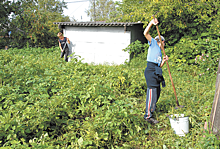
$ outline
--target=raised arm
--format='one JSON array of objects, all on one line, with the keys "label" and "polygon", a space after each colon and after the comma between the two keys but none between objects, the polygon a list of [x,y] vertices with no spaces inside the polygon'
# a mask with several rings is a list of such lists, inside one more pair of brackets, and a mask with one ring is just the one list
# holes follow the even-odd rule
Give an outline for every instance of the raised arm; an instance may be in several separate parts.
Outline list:
[{"label": "raised arm", "polygon": [[152,39],[151,35],[149,33],[150,29],[152,25],[157,25],[159,23],[157,19],[156,18],[152,20],[151,20],[147,27],[146,28],[144,32],[144,35],[149,42],[151,43],[151,39]]}]

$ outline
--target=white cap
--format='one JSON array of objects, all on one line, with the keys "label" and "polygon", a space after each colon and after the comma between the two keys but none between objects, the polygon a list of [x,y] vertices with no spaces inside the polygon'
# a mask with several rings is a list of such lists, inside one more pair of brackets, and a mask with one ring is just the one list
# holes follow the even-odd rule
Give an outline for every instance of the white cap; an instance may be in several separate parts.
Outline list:
[{"label": "white cap", "polygon": [[[160,41],[159,38],[159,36],[157,36],[153,39],[157,40],[157,38],[159,42]],[[160,36],[162,41],[165,41],[165,38],[162,36]]]}]

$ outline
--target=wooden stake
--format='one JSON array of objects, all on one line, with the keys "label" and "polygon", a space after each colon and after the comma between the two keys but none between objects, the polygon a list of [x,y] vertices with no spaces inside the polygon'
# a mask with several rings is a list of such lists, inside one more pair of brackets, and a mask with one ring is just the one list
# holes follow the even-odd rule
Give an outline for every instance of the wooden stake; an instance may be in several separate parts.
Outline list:
[{"label": "wooden stake", "polygon": [[211,127],[210,125],[212,132],[213,130],[213,133],[218,135],[219,137],[220,135],[220,62],[219,60],[218,73],[217,71],[216,87],[214,99],[213,103],[212,108],[210,119],[211,125],[210,123]]}]

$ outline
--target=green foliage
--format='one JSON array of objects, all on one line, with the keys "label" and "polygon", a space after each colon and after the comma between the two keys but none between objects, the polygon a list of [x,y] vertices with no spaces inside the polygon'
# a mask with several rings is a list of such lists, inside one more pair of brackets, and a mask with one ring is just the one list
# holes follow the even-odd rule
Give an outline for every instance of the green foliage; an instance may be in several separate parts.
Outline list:
[{"label": "green foliage", "polygon": [[[3,31],[3,30],[8,28],[8,24],[10,21],[8,18],[10,14],[14,11],[14,7],[16,3],[9,1],[5,0],[1,0],[0,3],[0,13],[1,11],[0,16],[0,21],[1,23],[0,28],[1,34]],[[2,33],[1,35],[2,37]]]},{"label": "green foliage", "polygon": [[[37,1],[38,7],[34,1],[29,0],[19,4],[20,10],[16,9],[14,18],[12,22],[12,28],[21,28],[23,32],[14,31],[14,47],[19,45],[28,47],[24,49],[13,48],[6,51],[0,51],[0,123],[0,146],[4,148],[128,148],[219,148],[220,143],[213,134],[209,134],[209,130],[204,132],[203,124],[209,121],[215,90],[216,72],[220,54],[219,49],[219,3],[212,1],[171,1],[167,0],[161,1],[132,1],[124,0],[117,9],[119,15],[112,20],[128,22],[141,21],[147,24],[151,19],[152,14],[159,10],[156,16],[160,22],[159,27],[168,42],[166,53],[169,57],[169,61],[171,72],[176,89],[178,99],[181,105],[185,105],[185,108],[175,110],[175,99],[166,66],[162,69],[166,83],[166,87],[162,89],[161,96],[158,102],[155,117],[161,122],[156,125],[149,125],[143,118],[146,101],[146,82],[144,76],[144,70],[146,66],[146,58],[148,45],[136,41],[123,50],[135,55],[130,62],[120,66],[97,65],[82,63],[76,55],[69,63],[59,58],[60,52],[59,48],[32,48],[28,46],[50,47],[51,40],[46,37],[56,37],[57,27],[53,26],[52,22],[66,20],[61,14],[65,4],[55,7],[51,6],[59,1]],[[189,116],[190,124],[190,130],[186,137],[176,136],[170,126],[168,115],[181,113]],[[152,30],[152,36],[157,35],[156,30]],[[23,42],[29,36],[31,40]],[[30,4],[34,6],[29,8]]]},{"label": "green foliage", "polygon": [[149,45],[145,43],[146,44],[142,44],[141,41],[137,40],[126,47],[125,49],[122,50],[129,53],[130,54],[134,55],[135,56],[147,50],[149,46]]},{"label": "green foliage", "polygon": [[21,4],[17,5],[15,13],[12,16],[12,20],[10,24],[10,29],[12,32],[11,37],[12,35],[12,39],[10,43],[11,47],[16,47],[20,48],[24,47],[27,42],[29,42],[29,45],[33,47],[51,47],[58,44],[57,43],[56,36],[59,31],[58,26],[53,24],[53,22],[56,22],[69,21],[69,18],[62,15],[63,11],[63,9],[67,7],[66,6],[64,2],[61,2],[56,0],[44,1],[39,0],[35,2],[30,0],[26,1],[21,0]]},{"label": "green foliage", "polygon": [[[156,14],[155,18],[156,17],[160,23],[159,24],[159,28],[161,33],[167,40],[168,45],[174,45],[184,36],[189,36],[193,39],[199,39],[203,33],[207,33],[207,35],[216,39],[220,36],[219,31],[219,17],[220,17],[218,8],[220,7],[220,4],[218,0],[197,0],[193,1],[183,0],[146,0],[142,1],[136,0],[124,0],[120,3],[118,3],[116,12],[117,16],[111,18],[111,21],[124,22],[136,22],[140,21],[145,23],[145,27],[153,19],[152,15]],[[158,34],[154,29],[150,34],[154,37]]]},{"label": "green foliage", "polygon": [[[172,47],[170,45],[165,51],[166,53],[169,57],[170,61],[172,61],[176,63],[179,67],[182,63],[191,64],[195,64],[195,58],[196,60],[199,55],[204,55],[204,54],[209,56],[209,58],[207,57],[210,61],[205,65],[199,65],[199,68],[204,68],[204,66],[208,68],[217,68],[218,62],[216,62],[216,59],[220,57],[220,51],[219,53],[220,45],[220,38],[216,39],[218,40],[207,39],[203,38],[204,39],[193,40],[189,38],[185,38],[183,37],[180,41],[179,43]],[[205,69],[202,70],[205,71]]]},{"label": "green foliage", "polygon": [[[17,48],[6,51],[0,51],[0,87],[0,123],[0,141],[0,147],[23,148],[219,148],[220,143],[213,134],[209,134],[207,130],[204,134],[203,126],[204,122],[208,120],[211,112],[213,97],[214,99],[216,74],[205,74],[200,77],[197,71],[200,69],[197,65],[188,65],[181,62],[181,69],[178,69],[174,62],[170,61],[170,68],[177,92],[178,99],[181,105],[186,105],[183,109],[174,110],[175,104],[175,99],[166,66],[164,66],[163,71],[166,82],[166,87],[162,89],[161,96],[158,102],[155,117],[161,122],[156,125],[149,124],[143,119],[146,101],[146,82],[144,76],[144,70],[146,66],[146,51],[133,59],[128,64],[116,66],[100,65],[94,65],[81,62],[76,55],[71,61],[67,63],[62,59],[59,58],[60,52],[59,48],[51,48],[49,49],[37,48],[15,49]],[[175,135],[170,126],[169,120],[166,116],[175,113],[182,113],[190,117],[190,130],[186,137],[180,137]]]},{"label": "green foliage", "polygon": [[200,68],[199,72],[198,72],[200,76],[205,74],[206,72],[206,74],[217,73],[218,66],[219,62],[220,55],[218,52],[217,56],[211,56],[211,54],[202,54],[201,56],[199,55],[195,58],[195,62],[199,67]]},{"label": "green foliage", "polygon": [[8,36],[10,35],[8,35],[10,19],[9,18],[10,14],[14,12],[15,10],[15,6],[17,3],[18,2],[13,2],[5,0],[1,0],[0,3],[0,23],[1,21],[0,28],[0,49],[4,48],[7,44],[9,42],[9,38]]}]

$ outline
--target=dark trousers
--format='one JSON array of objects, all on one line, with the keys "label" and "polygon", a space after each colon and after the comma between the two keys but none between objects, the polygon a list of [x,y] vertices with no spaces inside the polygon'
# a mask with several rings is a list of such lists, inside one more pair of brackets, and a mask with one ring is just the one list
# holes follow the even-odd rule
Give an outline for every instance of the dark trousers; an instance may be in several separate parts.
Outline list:
[{"label": "dark trousers", "polygon": [[66,47],[62,53],[61,51],[61,56],[59,57],[63,58],[63,55],[65,60],[67,63],[68,61],[69,48]]},{"label": "dark trousers", "polygon": [[148,118],[152,117],[152,115],[156,108],[156,104],[160,96],[160,91],[161,91],[160,87],[156,88],[151,88],[153,89],[147,88],[146,104],[146,108],[144,118],[146,119],[150,119]]},{"label": "dark trousers", "polygon": [[156,67],[158,67],[158,64],[152,63],[153,62],[148,62],[147,66],[144,73],[147,85],[148,89],[147,87],[146,104],[146,108],[144,118],[147,119],[151,118],[153,113],[154,112],[156,108],[156,104],[160,96],[160,90],[161,92],[160,85],[160,81],[158,75],[156,75]]}]

